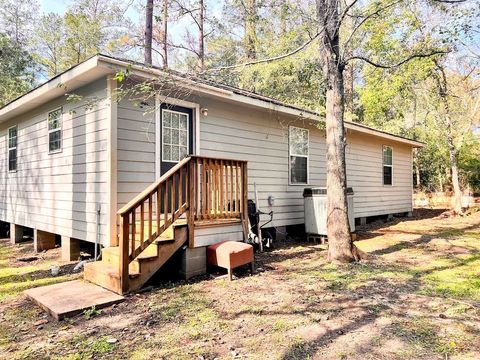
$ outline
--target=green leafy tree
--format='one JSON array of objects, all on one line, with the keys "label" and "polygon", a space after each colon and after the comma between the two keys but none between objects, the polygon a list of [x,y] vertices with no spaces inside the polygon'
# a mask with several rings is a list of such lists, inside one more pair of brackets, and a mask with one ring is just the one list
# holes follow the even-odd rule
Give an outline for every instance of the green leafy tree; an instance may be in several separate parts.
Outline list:
[{"label": "green leafy tree", "polygon": [[120,54],[124,46],[121,39],[130,32],[131,23],[125,16],[125,12],[128,7],[128,3],[121,1],[93,0],[74,0],[63,16],[53,13],[47,14],[41,17],[36,27],[36,39],[39,51],[36,52],[36,57],[42,65],[47,76],[53,76],[75,65],[100,52],[115,54]]},{"label": "green leafy tree", "polygon": [[32,45],[30,40],[32,37],[34,30],[34,25],[37,21],[39,5],[37,0],[26,0],[22,1],[12,0],[0,0],[0,28],[4,35],[10,38],[10,40],[18,45],[20,45],[26,49],[26,47]]},{"label": "green leafy tree", "polygon": [[45,72],[48,77],[56,76],[63,68],[62,60],[64,55],[65,46],[64,23],[63,17],[57,14],[49,13],[41,17],[37,26],[36,31],[37,38],[36,42],[39,50],[36,56],[40,64],[42,65]]},{"label": "green leafy tree", "polygon": [[34,83],[34,68],[32,68],[33,58],[27,51],[23,50],[5,34],[0,33],[0,107],[2,106],[31,89]]},{"label": "green leafy tree", "polygon": [[[310,33],[315,22],[313,1],[298,1],[280,0],[247,2],[235,1],[227,1],[222,17],[223,21],[208,43],[207,68],[205,75],[215,80],[278,99],[291,104],[316,110],[323,111],[323,80],[313,37]],[[237,66],[242,63],[251,64],[246,66]]]},{"label": "green leafy tree", "polygon": [[476,192],[480,192],[480,137],[475,135],[471,132],[459,152],[458,157],[459,168],[461,169],[462,176],[465,185],[469,186],[471,190]]},{"label": "green leafy tree", "polygon": [[[401,135],[413,137],[426,143],[425,148],[417,152],[414,161],[417,184],[428,190],[444,190],[446,185],[452,184],[455,195],[455,210],[461,213],[461,185],[464,172],[458,159],[463,147],[463,136],[469,136],[471,123],[476,117],[472,114],[467,116],[475,106],[472,101],[472,92],[465,87],[475,76],[475,70],[478,64],[473,61],[465,61],[467,53],[471,51],[469,42],[475,44],[473,33],[478,29],[478,8],[472,2],[464,1],[448,3],[440,1],[431,1],[430,6],[406,4],[401,11],[387,12],[378,20],[375,27],[366,27],[362,46],[368,49],[379,59],[402,51],[402,45],[406,42],[418,47],[418,43],[408,40],[419,32],[426,34],[427,44],[432,44],[449,49],[449,54],[438,58],[424,58],[416,59],[400,69],[374,69],[367,67],[362,67],[362,84],[359,88],[360,107],[359,120],[367,124]],[[399,36],[399,32],[385,31],[393,26],[398,27],[402,24],[403,36]],[[399,22],[399,16],[408,21]],[[461,115],[456,112],[461,108]],[[456,68],[455,64],[463,64]],[[476,88],[470,84],[471,89]]]}]

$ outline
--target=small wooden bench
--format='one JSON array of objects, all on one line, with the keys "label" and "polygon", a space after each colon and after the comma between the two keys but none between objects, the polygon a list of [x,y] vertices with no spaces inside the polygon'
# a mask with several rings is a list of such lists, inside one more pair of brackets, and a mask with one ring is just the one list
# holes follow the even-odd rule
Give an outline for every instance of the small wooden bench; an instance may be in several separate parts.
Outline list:
[{"label": "small wooden bench", "polygon": [[209,246],[207,249],[207,257],[208,265],[218,266],[227,269],[228,273],[228,277],[231,282],[232,279],[232,269],[247,264],[251,263],[251,272],[253,275],[254,269],[254,253],[253,246],[242,242],[232,241],[225,241]]}]

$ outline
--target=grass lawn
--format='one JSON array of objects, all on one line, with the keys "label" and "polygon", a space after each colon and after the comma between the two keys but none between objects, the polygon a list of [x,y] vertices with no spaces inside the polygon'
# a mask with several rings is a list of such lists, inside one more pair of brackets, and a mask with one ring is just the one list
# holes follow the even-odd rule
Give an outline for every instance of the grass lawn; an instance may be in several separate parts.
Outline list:
[{"label": "grass lawn", "polygon": [[480,212],[461,218],[442,217],[438,211],[423,210],[410,219],[402,219],[386,223],[379,222],[360,229],[357,245],[371,255],[364,263],[337,266],[325,263],[326,245],[288,242],[271,252],[256,255],[257,266],[263,270],[251,277],[246,270],[240,272],[239,279],[231,282],[203,277],[191,281],[164,284],[150,291],[131,296],[122,304],[100,311],[93,310],[83,315],[61,322],[35,323],[44,318],[43,312],[26,300],[21,291],[27,288],[78,277],[69,273],[67,264],[62,268],[64,275],[52,279],[48,272],[54,261],[55,250],[42,254],[44,258],[30,264],[20,264],[16,259],[32,250],[30,244],[13,247],[6,241],[0,242],[0,358],[25,359],[127,359],[370,359],[480,359]]}]

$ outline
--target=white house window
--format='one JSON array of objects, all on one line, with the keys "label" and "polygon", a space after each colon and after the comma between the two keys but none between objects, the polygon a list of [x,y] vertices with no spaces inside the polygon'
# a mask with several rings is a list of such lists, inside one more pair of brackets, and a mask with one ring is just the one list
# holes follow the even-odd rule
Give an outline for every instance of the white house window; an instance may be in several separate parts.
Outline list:
[{"label": "white house window", "polygon": [[308,184],[308,163],[309,141],[309,130],[291,126],[289,129],[289,149],[290,171],[290,184]]},{"label": "white house window", "polygon": [[17,126],[8,129],[8,167],[9,171],[16,171],[17,169]]},{"label": "white house window", "polygon": [[389,146],[383,146],[383,185],[392,185],[393,183],[393,151],[391,147]]},{"label": "white house window", "polygon": [[164,109],[162,109],[162,161],[169,162],[178,162],[185,158],[189,154],[188,143],[188,125],[189,123],[188,114]]},{"label": "white house window", "polygon": [[62,109],[60,108],[55,110],[48,113],[48,135],[49,153],[53,153],[61,151],[62,147]]}]

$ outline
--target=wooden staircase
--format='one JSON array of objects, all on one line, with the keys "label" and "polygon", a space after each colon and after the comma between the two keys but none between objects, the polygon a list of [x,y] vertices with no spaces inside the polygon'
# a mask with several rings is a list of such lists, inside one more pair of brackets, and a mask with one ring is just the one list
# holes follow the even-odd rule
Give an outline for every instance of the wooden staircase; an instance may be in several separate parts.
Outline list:
[{"label": "wooden staircase", "polygon": [[119,225],[118,243],[102,250],[102,261],[85,264],[84,279],[120,294],[138,290],[173,256],[178,249],[187,243],[190,248],[194,248],[194,230],[196,222],[222,222],[230,220],[247,220],[247,165],[246,161],[191,156],[181,161],[159,179],[148,187],[117,212],[120,220]]},{"label": "wooden staircase", "polygon": [[[174,253],[188,241],[188,229],[185,221],[179,220],[168,228],[165,232],[148,246],[129,264],[128,273],[128,292],[135,291],[139,289],[172,257]],[[85,279],[119,294],[123,293],[121,284],[119,271],[120,261],[120,247],[109,247],[102,250],[102,261],[85,264],[84,275]]]}]

